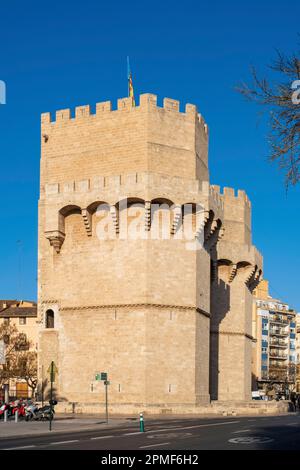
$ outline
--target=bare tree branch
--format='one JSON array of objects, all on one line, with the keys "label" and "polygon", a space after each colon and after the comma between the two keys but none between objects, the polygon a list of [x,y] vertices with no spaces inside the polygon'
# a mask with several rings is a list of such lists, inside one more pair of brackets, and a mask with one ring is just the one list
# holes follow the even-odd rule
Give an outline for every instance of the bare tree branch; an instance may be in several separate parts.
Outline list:
[{"label": "bare tree branch", "polygon": [[279,168],[285,172],[286,186],[293,185],[299,182],[300,178],[300,104],[294,103],[292,99],[293,91],[292,86],[293,81],[300,80],[300,59],[297,55],[287,56],[278,51],[275,59],[269,67],[274,72],[278,72],[280,76],[279,81],[272,85],[266,78],[259,78],[254,67],[250,68],[253,82],[251,87],[244,83],[239,84],[236,88],[245,98],[258,104],[268,111],[270,130],[268,140],[270,151],[269,160],[272,162],[278,162]]}]

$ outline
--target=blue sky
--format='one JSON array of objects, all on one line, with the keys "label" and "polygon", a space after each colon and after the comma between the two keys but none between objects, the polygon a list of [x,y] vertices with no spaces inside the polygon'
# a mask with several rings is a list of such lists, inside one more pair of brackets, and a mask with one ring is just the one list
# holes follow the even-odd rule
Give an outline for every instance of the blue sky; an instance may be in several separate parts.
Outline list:
[{"label": "blue sky", "polygon": [[130,56],[136,94],[150,92],[158,95],[160,104],[165,96],[196,104],[210,127],[210,171],[212,183],[246,190],[253,204],[253,240],[264,256],[265,277],[269,279],[273,295],[278,296],[300,310],[299,289],[298,285],[300,257],[298,245],[300,225],[300,187],[291,188],[286,195],[283,174],[267,162],[268,148],[266,144],[267,122],[255,105],[247,102],[233,90],[238,81],[249,79],[249,68],[253,63],[261,74],[268,74],[266,66],[274,56],[277,48],[287,53],[297,51],[300,6],[298,1],[280,1],[253,0],[249,2],[217,0],[213,2],[184,0],[184,2],[164,1],[120,1],[103,2],[94,0],[51,2],[9,0],[1,5],[1,19],[0,40],[1,48],[0,79],[7,83],[7,104],[0,107],[0,154],[1,158],[0,189],[1,228],[0,233],[0,298],[36,298],[37,246],[37,204],[39,191],[40,113],[110,99],[114,102],[127,94],[126,55]]}]

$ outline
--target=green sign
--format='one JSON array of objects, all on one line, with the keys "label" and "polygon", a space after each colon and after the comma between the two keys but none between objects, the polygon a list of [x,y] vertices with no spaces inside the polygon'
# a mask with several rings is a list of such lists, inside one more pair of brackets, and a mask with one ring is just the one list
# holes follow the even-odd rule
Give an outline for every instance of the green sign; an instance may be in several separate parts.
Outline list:
[{"label": "green sign", "polygon": [[98,372],[97,374],[96,372],[95,379],[97,381],[106,381],[107,379],[107,375],[109,375],[105,372]]}]

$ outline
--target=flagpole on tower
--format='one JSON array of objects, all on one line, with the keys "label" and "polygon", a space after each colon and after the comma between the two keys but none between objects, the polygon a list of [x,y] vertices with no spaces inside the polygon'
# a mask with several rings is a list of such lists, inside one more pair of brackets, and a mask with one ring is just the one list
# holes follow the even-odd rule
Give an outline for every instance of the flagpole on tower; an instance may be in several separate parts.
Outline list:
[{"label": "flagpole on tower", "polygon": [[131,69],[130,70],[129,56],[127,56],[127,69],[128,87],[128,97],[131,97],[132,99],[133,106],[135,106],[134,90],[133,85]]},{"label": "flagpole on tower", "polygon": [[128,98],[130,95],[130,69],[129,56],[127,56],[127,77],[128,93]]}]

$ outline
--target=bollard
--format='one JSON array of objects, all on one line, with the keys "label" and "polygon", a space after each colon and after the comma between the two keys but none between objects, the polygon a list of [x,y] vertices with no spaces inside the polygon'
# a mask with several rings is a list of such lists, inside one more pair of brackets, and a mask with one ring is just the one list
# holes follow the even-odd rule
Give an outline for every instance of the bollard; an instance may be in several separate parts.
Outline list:
[{"label": "bollard", "polygon": [[4,422],[7,422],[8,420],[8,410],[5,410],[4,413]]},{"label": "bollard", "polygon": [[143,413],[140,413],[140,432],[145,432],[144,426],[144,422]]},{"label": "bollard", "polygon": [[18,417],[19,413],[18,410],[16,410],[15,415],[15,423],[18,423]]}]

